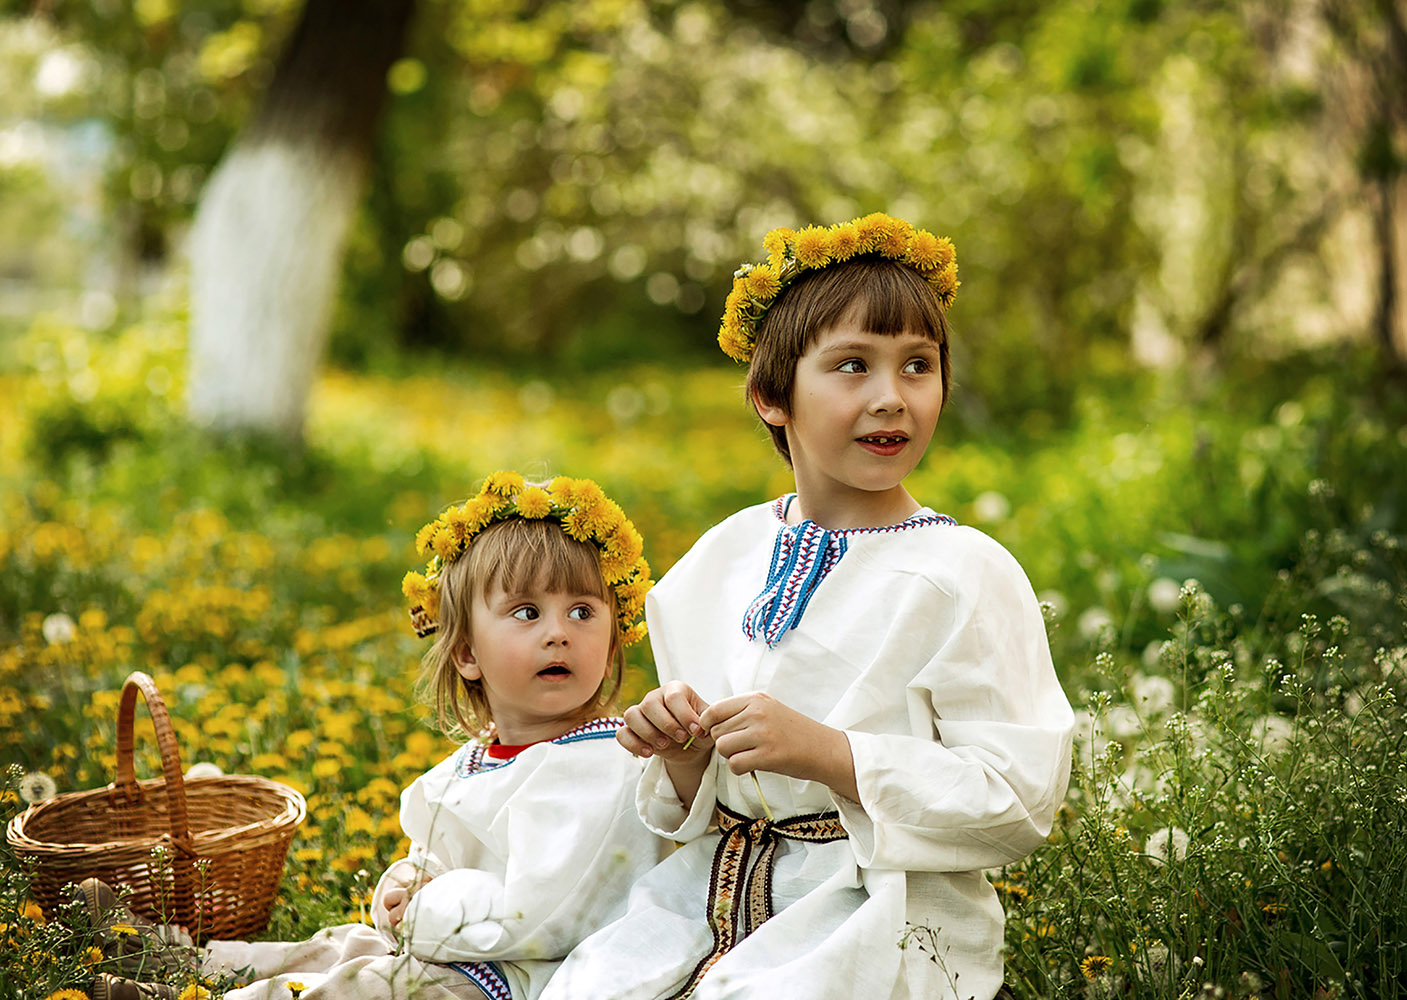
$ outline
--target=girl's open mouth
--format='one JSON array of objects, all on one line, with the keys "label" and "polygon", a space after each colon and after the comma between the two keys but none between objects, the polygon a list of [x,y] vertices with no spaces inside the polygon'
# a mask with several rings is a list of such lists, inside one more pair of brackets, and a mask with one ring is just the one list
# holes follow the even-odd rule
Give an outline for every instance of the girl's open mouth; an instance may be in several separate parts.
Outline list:
[{"label": "girl's open mouth", "polygon": [[565,666],[558,664],[553,664],[538,672],[538,676],[543,677],[565,677],[570,676],[570,672]]}]

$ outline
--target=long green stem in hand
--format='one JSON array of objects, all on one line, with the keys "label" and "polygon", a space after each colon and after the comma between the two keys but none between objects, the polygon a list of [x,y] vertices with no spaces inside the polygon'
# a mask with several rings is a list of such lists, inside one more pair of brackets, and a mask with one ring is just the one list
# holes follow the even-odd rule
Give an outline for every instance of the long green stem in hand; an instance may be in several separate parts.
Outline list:
[{"label": "long green stem in hand", "polygon": [[[760,782],[755,771],[750,773],[764,812],[769,821],[774,821],[774,816],[766,799],[761,787]],[[687,742],[684,744],[682,749],[687,750],[692,745],[698,734],[696,733],[691,735]]]}]

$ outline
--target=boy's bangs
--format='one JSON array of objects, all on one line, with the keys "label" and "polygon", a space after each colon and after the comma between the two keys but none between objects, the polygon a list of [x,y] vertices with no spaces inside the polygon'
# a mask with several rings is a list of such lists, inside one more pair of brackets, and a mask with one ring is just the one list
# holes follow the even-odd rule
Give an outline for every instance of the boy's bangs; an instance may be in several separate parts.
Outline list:
[{"label": "boy's bangs", "polygon": [[854,321],[862,330],[881,335],[896,335],[907,332],[921,335],[941,344],[945,339],[941,308],[926,281],[909,267],[888,261],[863,261],[858,266],[837,268],[832,280],[820,291],[807,331],[807,346],[822,332],[845,322]]},{"label": "boy's bangs", "polygon": [[473,546],[482,561],[476,575],[490,589],[496,584],[506,593],[517,595],[539,590],[551,593],[586,593],[608,601],[605,583],[594,546],[568,537],[555,522],[529,521],[515,518],[490,527],[482,533]]}]

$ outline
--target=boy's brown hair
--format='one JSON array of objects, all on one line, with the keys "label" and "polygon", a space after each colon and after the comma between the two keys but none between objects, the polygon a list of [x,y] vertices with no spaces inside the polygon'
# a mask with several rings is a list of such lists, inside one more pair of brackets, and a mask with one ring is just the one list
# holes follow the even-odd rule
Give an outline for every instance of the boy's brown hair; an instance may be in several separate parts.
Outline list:
[{"label": "boy's brown hair", "polygon": [[486,730],[494,720],[481,681],[464,678],[458,671],[455,657],[471,643],[473,601],[498,586],[511,595],[539,588],[549,592],[592,593],[608,604],[612,630],[610,657],[613,665],[610,677],[601,684],[587,710],[596,717],[607,714],[622,684],[625,665],[624,642],[618,616],[615,590],[606,583],[595,546],[569,537],[555,520],[529,520],[516,517],[487,526],[462,556],[446,567],[440,581],[439,627],[434,645],[425,653],[419,685],[434,708],[438,723],[444,732],[469,738]]},{"label": "boy's brown hair", "polygon": [[[847,318],[853,309],[861,330],[883,335],[896,335],[907,331],[922,334],[939,345],[943,403],[947,402],[951,373],[947,322],[940,302],[927,281],[911,267],[889,259],[865,257],[815,270],[797,279],[775,301],[759,323],[746,381],[746,392],[755,409],[757,398],[790,414],[797,362],[819,334]],[[791,459],[784,428],[766,424],[777,452],[791,465]]]}]

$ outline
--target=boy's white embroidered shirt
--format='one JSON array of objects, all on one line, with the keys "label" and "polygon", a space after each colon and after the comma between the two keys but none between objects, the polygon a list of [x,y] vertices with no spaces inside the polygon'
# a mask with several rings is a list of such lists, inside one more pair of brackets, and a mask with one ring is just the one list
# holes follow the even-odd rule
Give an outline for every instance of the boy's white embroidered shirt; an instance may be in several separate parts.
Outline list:
[{"label": "boy's white embroidered shirt", "polygon": [[[776,818],[837,809],[850,838],[822,844],[786,842],[780,847],[773,878],[774,917],[716,962],[694,995],[701,1000],[725,997],[887,998],[992,997],[1002,980],[1003,911],[982,869],[1020,859],[1044,840],[1068,781],[1073,715],[1053,670],[1037,600],[1019,565],[999,544],[975,529],[929,521],[901,530],[848,533],[846,554],[817,586],[799,623],[773,646],[746,637],[738,624],[766,579],[779,523],[772,503],[741,511],[707,533],[651,592],[646,610],[660,681],[684,680],[708,702],[757,689],[848,734],[861,801],[852,803],[819,784],[760,772],[761,787]],[[545,998],[654,998],[669,996],[713,945],[704,912],[716,835],[707,832],[716,801],[752,817],[764,816],[751,776],[735,777],[717,757],[687,814],[658,760],[647,765],[636,804],[656,832],[688,843],[637,884],[625,917],[589,938],[563,963]],[[941,962],[899,940],[915,924],[936,931]]]},{"label": "boy's white embroidered shirt", "polygon": [[467,744],[417,780],[402,793],[400,822],[412,845],[409,857],[394,863],[380,879],[372,910],[385,931],[382,897],[391,885],[411,883],[419,870],[432,879],[413,894],[400,929],[407,951],[423,960],[443,963],[491,961],[499,967],[518,1000],[536,999],[560,959],[586,935],[622,913],[631,884],[657,862],[669,845],[642,826],[633,803],[641,766],[613,737],[614,725],[588,723],[554,741],[533,745],[509,760],[498,763]]}]

